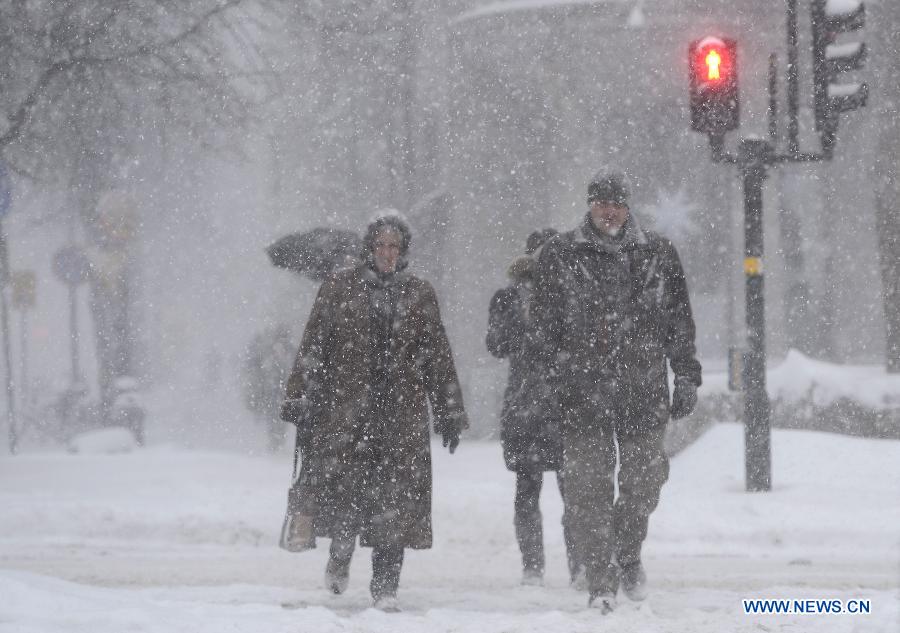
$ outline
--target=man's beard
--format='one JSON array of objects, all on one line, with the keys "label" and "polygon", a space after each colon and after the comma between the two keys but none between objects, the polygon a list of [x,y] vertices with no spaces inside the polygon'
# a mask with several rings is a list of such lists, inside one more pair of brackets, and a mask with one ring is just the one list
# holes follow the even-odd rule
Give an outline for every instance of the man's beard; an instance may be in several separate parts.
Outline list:
[{"label": "man's beard", "polygon": [[619,226],[615,227],[605,223],[601,229],[604,233],[612,237],[618,236],[624,226]]}]

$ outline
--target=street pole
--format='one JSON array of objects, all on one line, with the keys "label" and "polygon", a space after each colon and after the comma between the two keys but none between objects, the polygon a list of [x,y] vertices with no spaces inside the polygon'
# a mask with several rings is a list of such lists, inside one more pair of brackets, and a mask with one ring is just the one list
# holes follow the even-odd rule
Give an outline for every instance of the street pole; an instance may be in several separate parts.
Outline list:
[{"label": "street pole", "polygon": [[27,402],[28,398],[27,389],[29,381],[28,344],[27,311],[26,307],[20,307],[19,312],[20,348],[20,391],[22,395],[23,407],[27,406]]},{"label": "street pole", "polygon": [[80,368],[79,345],[78,309],[77,300],[77,286],[73,283],[68,283],[70,338],[72,385],[81,384],[82,376]]},{"label": "street pole", "polygon": [[788,116],[788,156],[795,156],[800,155],[799,142],[799,87],[798,62],[799,58],[798,47],[797,8],[797,0],[786,0],[787,26],[787,94]]},{"label": "street pole", "polygon": [[7,297],[9,282],[9,270],[7,240],[4,228],[0,219],[0,330],[2,330],[2,341],[4,350],[6,391],[7,397],[7,415],[9,448],[11,455],[16,453],[18,443],[13,371],[12,365],[10,343],[10,330]]},{"label": "street pole", "polygon": [[742,139],[738,159],[743,181],[745,216],[745,230],[744,269],[746,289],[747,354],[745,358],[744,388],[745,392],[744,411],[746,489],[751,492],[771,490],[770,409],[766,385],[766,368],[763,245],[763,182],[767,176],[766,167],[771,160],[772,146],[763,139]]},{"label": "street pole", "polygon": [[[83,379],[80,367],[80,340],[78,318],[77,285],[80,279],[70,278],[66,278],[65,281],[68,289],[69,311],[70,350],[71,356],[71,386],[74,388],[81,383]],[[76,243],[76,223],[73,217],[68,224],[68,244],[73,245]]]},{"label": "street pole", "polygon": [[[777,59],[771,55],[769,69],[769,141],[759,138],[741,139],[737,157],[725,151],[725,133],[738,128],[738,106],[736,68],[728,68],[727,82],[721,82],[720,68],[723,50],[727,53],[726,59],[735,59],[736,43],[723,38],[709,37],[691,42],[689,49],[690,71],[691,128],[707,134],[713,163],[738,165],[743,181],[745,215],[744,222],[745,234],[744,267],[746,294],[747,349],[744,356],[743,371],[746,488],[749,492],[771,490],[771,443],[770,407],[766,384],[766,362],[763,249],[763,186],[769,165],[819,162],[832,159],[836,118],[829,119],[831,126],[821,130],[822,154],[800,152],[798,115],[799,107],[797,14],[797,0],[786,0],[788,59],[787,69],[788,151],[782,155],[776,152],[778,136],[777,115]],[[814,34],[824,39],[833,36],[824,27],[835,28],[845,31],[859,28],[863,14],[861,8],[850,13],[826,15],[825,0],[815,0],[813,6],[819,13],[813,13]],[[841,65],[842,70],[857,68],[865,48],[857,47],[849,57],[814,43],[814,53]],[[854,93],[837,102],[841,112],[865,105],[866,88],[864,83]],[[796,257],[791,258],[792,265],[802,264],[802,250],[798,234],[787,231],[782,236],[794,237]],[[797,284],[798,295],[802,297],[803,285]],[[816,89],[824,89],[817,78]]]},{"label": "street pole", "polygon": [[778,62],[777,57],[774,53],[769,56],[768,83],[769,100],[768,109],[768,126],[769,140],[773,147],[776,146],[778,139],[778,113],[777,90],[777,80]]}]

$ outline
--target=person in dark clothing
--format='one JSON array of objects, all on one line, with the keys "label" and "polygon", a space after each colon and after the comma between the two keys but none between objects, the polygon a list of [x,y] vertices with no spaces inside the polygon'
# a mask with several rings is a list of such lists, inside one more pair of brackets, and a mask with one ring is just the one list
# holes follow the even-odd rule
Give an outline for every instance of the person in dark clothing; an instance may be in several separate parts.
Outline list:
[{"label": "person in dark clothing", "polygon": [[[538,366],[539,354],[530,307],[534,284],[535,255],[546,240],[558,233],[551,229],[531,233],[526,244],[526,255],[515,260],[509,269],[510,285],[497,291],[491,300],[486,345],[493,357],[509,359],[509,374],[500,421],[502,447],[507,468],[516,473],[516,488],[514,500],[514,526],[523,561],[522,583],[528,585],[542,584],[545,564],[542,522],[539,501],[544,471],[556,471],[560,494],[563,495],[564,481],[560,468],[562,456],[558,411],[547,408],[549,386]],[[584,573],[575,554],[568,519],[564,514],[563,527],[570,577],[573,584],[583,582]]]},{"label": "person in dark clothing", "polygon": [[[571,517],[574,539],[586,565],[590,605],[606,612],[613,610],[619,584],[631,600],[646,597],[646,577],[640,557],[650,515],[655,508],[670,467],[662,446],[667,420],[690,414],[696,403],[697,388],[701,383],[701,367],[695,356],[695,329],[684,272],[674,246],[666,239],[642,228],[629,209],[629,189],[620,173],[600,173],[588,185],[589,210],[580,226],[547,242],[538,260],[533,311],[545,366],[565,419],[562,425],[564,500]],[[666,362],[674,372],[674,391],[670,405]],[[617,461],[618,498],[614,498]]]},{"label": "person in dark clothing", "polygon": [[308,519],[294,535],[288,530],[286,549],[300,550],[310,548],[310,535],[332,538],[325,585],[335,594],[345,591],[357,535],[361,545],[373,547],[371,593],[378,609],[397,611],[396,595],[405,548],[422,549],[431,548],[431,459],[427,413],[430,403],[435,431],[443,436],[443,444],[453,453],[458,446],[460,434],[468,425],[452,355],[439,312],[436,294],[429,283],[404,272],[410,240],[410,230],[398,216],[381,217],[369,225],[365,241],[369,255],[365,264],[332,274],[320,288],[288,383],[282,415],[298,424],[298,432],[308,435],[300,444],[305,463],[298,481],[297,506]]}]

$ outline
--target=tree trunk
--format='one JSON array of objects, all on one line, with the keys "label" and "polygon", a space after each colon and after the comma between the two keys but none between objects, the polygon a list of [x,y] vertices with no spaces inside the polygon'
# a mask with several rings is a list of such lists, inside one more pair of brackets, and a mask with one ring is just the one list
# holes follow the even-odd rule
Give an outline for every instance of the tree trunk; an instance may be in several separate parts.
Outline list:
[{"label": "tree trunk", "polygon": [[881,19],[877,21],[882,26],[878,59],[882,66],[878,77],[879,87],[879,134],[880,142],[876,167],[876,223],[880,256],[883,301],[886,332],[886,367],[889,372],[900,373],[900,182],[898,178],[898,158],[900,154],[900,122],[897,117],[900,104],[900,33],[895,26],[900,23],[900,2],[880,4]]}]

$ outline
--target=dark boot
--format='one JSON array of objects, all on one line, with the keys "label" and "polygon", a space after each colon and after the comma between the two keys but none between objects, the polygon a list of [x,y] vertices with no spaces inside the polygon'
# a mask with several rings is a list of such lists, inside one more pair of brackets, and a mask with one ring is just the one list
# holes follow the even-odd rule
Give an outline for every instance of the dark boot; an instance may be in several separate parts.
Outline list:
[{"label": "dark boot", "polygon": [[592,609],[599,609],[601,614],[604,615],[611,613],[616,607],[616,601],[615,594],[611,593],[598,593],[596,594],[591,594],[588,604],[588,607]]},{"label": "dark boot", "polygon": [[643,601],[647,596],[646,574],[640,561],[636,561],[621,568],[621,586],[625,594],[630,600],[637,601]]},{"label": "dark boot", "polygon": [[543,543],[542,520],[539,504],[543,473],[535,472],[517,471],[516,492],[514,503],[514,525],[517,539],[522,556],[523,566],[522,585],[542,585],[545,562]]},{"label": "dark boot", "polygon": [[387,612],[396,612],[400,610],[397,605],[396,596],[404,554],[403,548],[395,546],[376,546],[373,550],[372,557],[373,573],[370,588],[371,594],[376,607]]},{"label": "dark boot", "polygon": [[349,570],[355,545],[355,538],[334,538],[331,543],[329,560],[326,566],[325,579],[326,588],[333,593],[339,595],[345,591],[349,582]]}]

